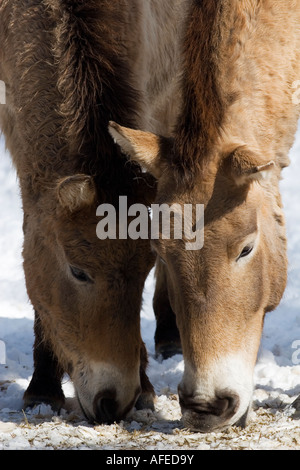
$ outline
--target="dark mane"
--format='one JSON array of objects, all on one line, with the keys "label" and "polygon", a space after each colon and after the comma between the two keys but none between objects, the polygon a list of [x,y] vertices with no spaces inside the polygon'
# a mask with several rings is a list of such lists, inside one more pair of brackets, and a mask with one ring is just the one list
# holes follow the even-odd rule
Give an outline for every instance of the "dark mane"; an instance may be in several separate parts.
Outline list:
[{"label": "dark mane", "polygon": [[80,170],[96,177],[100,186],[128,180],[121,175],[132,170],[129,164],[124,169],[124,160],[107,131],[109,120],[116,120],[126,126],[135,126],[135,121],[138,110],[139,96],[137,91],[132,88],[130,79],[131,75],[126,59],[126,45],[122,41],[126,19],[120,7],[122,0],[117,2],[90,0],[47,0],[55,14],[56,25],[54,53],[58,74],[58,89],[62,98],[59,110],[62,120],[61,134],[67,143],[69,152],[80,161]]},{"label": "dark mane", "polygon": [[180,178],[185,177],[190,178],[199,167],[203,166],[220,132],[228,104],[232,101],[233,97],[228,96],[222,89],[219,82],[219,59],[221,46],[227,38],[223,38],[222,18],[224,18],[224,9],[228,7],[228,1],[207,0],[194,0],[187,22],[187,27],[184,40],[184,65],[182,85],[183,89],[183,110],[180,116],[175,132],[175,144],[173,162],[180,174]]},{"label": "dark mane", "polygon": [[[19,156],[16,165],[23,190],[30,195],[38,197],[45,191],[53,186],[58,178],[78,173],[84,173],[94,176],[97,188],[108,194],[137,194],[137,179],[140,175],[139,167],[128,163],[108,133],[108,121],[114,120],[128,127],[136,127],[141,100],[138,91],[134,90],[126,42],[134,39],[135,30],[129,28],[129,12],[126,0],[34,0],[12,3],[7,0],[1,6],[2,20],[0,30],[3,52],[7,53],[5,75],[0,63],[1,79],[13,88],[10,94],[12,107],[17,110],[13,122],[6,107],[1,116],[1,127],[6,136],[7,145],[12,154]],[[18,127],[18,138],[13,134]]]}]

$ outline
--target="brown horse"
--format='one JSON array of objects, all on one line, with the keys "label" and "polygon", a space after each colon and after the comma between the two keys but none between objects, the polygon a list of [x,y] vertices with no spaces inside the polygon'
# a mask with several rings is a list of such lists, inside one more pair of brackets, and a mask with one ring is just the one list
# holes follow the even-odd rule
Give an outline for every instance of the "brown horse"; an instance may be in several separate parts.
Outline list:
[{"label": "brown horse", "polygon": [[45,401],[58,410],[65,402],[60,380],[65,371],[71,376],[83,411],[89,420],[101,422],[112,422],[125,416],[142,393],[146,402],[153,399],[153,389],[145,373],[147,358],[141,337],[139,317],[145,278],[155,261],[148,240],[99,240],[96,235],[98,205],[104,202],[117,206],[119,195],[127,196],[129,205],[137,201],[148,205],[154,197],[155,185],[153,178],[142,173],[138,165],[129,164],[113,142],[107,130],[109,119],[115,119],[125,125],[156,131],[161,127],[168,135],[178,101],[175,97],[177,66],[177,33],[176,21],[182,1],[96,0],[0,0],[0,79],[6,84],[6,105],[0,106],[0,122],[19,177],[24,213],[24,267],[28,294],[35,311],[34,375],[24,397],[26,407]]},{"label": "brown horse", "polygon": [[184,51],[183,108],[178,120],[173,140],[123,128],[112,122],[110,129],[112,135],[131,156],[158,179],[157,202],[169,204],[203,204],[205,209],[205,241],[202,250],[186,250],[183,240],[156,240],[151,243],[158,256],[157,283],[155,298],[156,315],[159,319],[172,310],[175,314],[183,349],[186,370],[178,389],[185,427],[204,432],[222,428],[232,424],[245,424],[253,392],[253,371],[257,356],[265,314],[276,308],[286,287],[287,267],[285,224],[279,189],[279,182],[282,168],[288,165],[288,153],[293,142],[299,116],[299,100],[295,100],[295,84],[300,78],[300,0],[220,0],[193,0],[185,37]]}]

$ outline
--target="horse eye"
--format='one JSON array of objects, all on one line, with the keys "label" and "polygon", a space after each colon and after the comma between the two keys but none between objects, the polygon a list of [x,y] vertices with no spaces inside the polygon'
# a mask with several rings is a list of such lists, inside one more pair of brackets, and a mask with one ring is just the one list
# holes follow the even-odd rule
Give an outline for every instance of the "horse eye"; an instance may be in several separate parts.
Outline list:
[{"label": "horse eye", "polygon": [[238,260],[241,258],[247,257],[252,252],[254,247],[251,245],[245,247],[244,248],[238,258]]},{"label": "horse eye", "polygon": [[79,269],[72,266],[70,266],[70,269],[73,276],[75,278],[79,281],[83,283],[87,283],[87,282],[91,283],[92,281],[88,275],[83,271]]}]

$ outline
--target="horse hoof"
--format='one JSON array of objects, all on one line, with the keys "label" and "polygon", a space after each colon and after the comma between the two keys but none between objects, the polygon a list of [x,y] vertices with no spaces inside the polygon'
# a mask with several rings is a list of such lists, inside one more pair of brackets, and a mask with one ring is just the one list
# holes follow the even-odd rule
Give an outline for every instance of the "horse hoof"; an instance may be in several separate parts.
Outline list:
[{"label": "horse hoof", "polygon": [[39,394],[29,393],[26,391],[23,396],[24,410],[28,409],[32,409],[42,404],[50,405],[53,411],[59,413],[63,407],[65,403],[65,398],[63,394],[64,393],[58,394],[55,396],[51,396],[44,394]]},{"label": "horse hoof", "polygon": [[139,397],[135,405],[135,408],[138,410],[151,409],[149,410],[154,411],[155,396],[153,393],[145,392],[139,396]]}]

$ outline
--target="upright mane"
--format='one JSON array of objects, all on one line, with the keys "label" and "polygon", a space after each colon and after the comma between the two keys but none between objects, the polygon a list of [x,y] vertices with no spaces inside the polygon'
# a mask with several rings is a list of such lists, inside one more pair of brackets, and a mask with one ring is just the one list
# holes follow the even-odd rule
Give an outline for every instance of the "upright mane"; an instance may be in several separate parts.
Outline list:
[{"label": "upright mane", "polygon": [[123,0],[116,2],[91,0],[87,1],[77,0],[48,0],[55,15],[56,24],[54,52],[57,69],[58,89],[62,99],[58,110],[62,120],[61,134],[67,143],[68,152],[80,161],[81,171],[95,176],[102,187],[113,182],[123,185],[122,180],[128,182],[123,173],[130,171],[130,165],[125,168],[124,160],[107,131],[109,120],[117,120],[129,126],[135,126],[138,111],[139,93],[131,86],[131,73],[126,58],[125,30],[126,26],[125,9],[120,7]]},{"label": "upright mane", "polygon": [[[222,124],[227,100],[218,86],[218,51],[222,38],[219,21],[224,1],[194,0],[187,22],[187,29],[185,34],[184,43],[183,101],[184,105],[175,133],[176,139],[176,165],[191,169],[197,163],[211,145]],[[199,144],[195,147],[195,138]],[[197,146],[198,155],[194,155]]]},{"label": "upright mane", "polygon": [[[234,70],[224,70],[224,66],[234,65],[235,59],[242,45],[247,24],[245,6],[236,1],[220,0],[194,0],[188,18],[184,41],[184,63],[182,84],[183,88],[183,101],[184,105],[175,132],[175,140],[174,163],[182,174],[192,174],[204,165],[213,150],[222,131],[228,107],[238,98],[238,91],[233,89],[229,80]],[[253,9],[258,4],[257,0],[250,0],[246,8]]]}]

